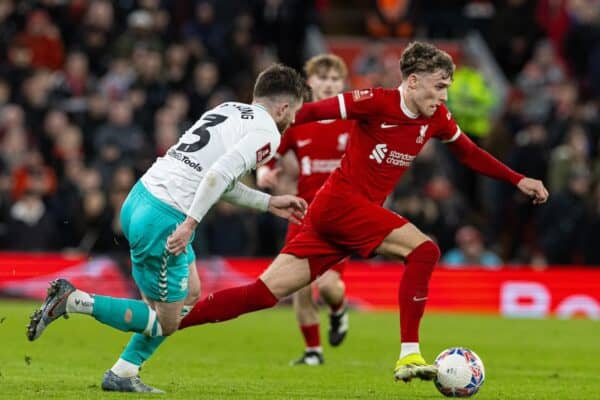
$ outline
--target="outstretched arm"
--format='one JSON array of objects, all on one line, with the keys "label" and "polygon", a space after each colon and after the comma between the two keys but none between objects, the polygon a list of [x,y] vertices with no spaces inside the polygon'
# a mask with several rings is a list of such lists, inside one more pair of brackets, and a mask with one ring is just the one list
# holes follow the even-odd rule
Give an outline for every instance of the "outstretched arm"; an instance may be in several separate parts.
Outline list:
[{"label": "outstretched arm", "polygon": [[261,211],[268,211],[273,214],[282,218],[287,219],[292,223],[299,224],[303,218],[307,208],[307,204],[305,200],[295,196],[289,195],[272,196],[268,194],[251,188],[241,183],[237,182],[233,189],[225,193],[221,199],[237,205],[252,208]]},{"label": "outstretched arm", "polygon": [[461,163],[484,175],[509,182],[516,186],[526,195],[533,198],[533,203],[538,204],[545,203],[549,195],[548,191],[540,180],[529,178],[513,170],[474,143],[464,134],[461,132],[456,140],[448,143],[450,149],[455,155]]},{"label": "outstretched arm", "polygon": [[337,119],[344,118],[343,114],[340,111],[340,101],[337,96],[326,99],[320,101],[304,103],[301,109],[297,113],[295,119],[295,124],[300,124],[317,121],[332,119]]},{"label": "outstretched arm", "polygon": [[269,131],[255,131],[248,134],[233,147],[214,162],[206,173],[197,189],[191,205],[187,212],[187,217],[167,239],[167,250],[174,255],[178,255],[182,253],[187,245],[195,228],[209,210],[232,184],[243,174],[256,166],[258,159],[258,152],[266,146],[270,149],[272,136]]}]

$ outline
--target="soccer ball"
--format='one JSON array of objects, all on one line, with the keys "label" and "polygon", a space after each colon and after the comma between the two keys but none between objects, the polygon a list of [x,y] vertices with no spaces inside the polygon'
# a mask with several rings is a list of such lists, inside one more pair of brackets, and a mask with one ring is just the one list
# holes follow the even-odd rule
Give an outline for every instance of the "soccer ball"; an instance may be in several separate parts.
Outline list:
[{"label": "soccer ball", "polygon": [[447,397],[469,397],[477,393],[484,381],[485,375],[484,366],[481,360],[476,353],[469,349],[460,347],[445,349],[437,357],[434,364],[438,368],[438,373],[434,382],[438,390]]}]

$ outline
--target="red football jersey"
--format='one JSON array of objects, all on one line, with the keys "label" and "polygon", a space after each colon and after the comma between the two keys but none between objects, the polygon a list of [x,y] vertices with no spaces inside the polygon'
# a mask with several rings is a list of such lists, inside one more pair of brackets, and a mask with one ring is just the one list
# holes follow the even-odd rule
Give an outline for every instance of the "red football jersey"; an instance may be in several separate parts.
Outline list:
[{"label": "red football jersey", "polygon": [[304,124],[291,127],[284,133],[277,153],[282,156],[289,151],[293,151],[299,163],[298,192],[299,196],[310,202],[329,176],[339,165],[346,148],[355,121],[338,119]]},{"label": "red football jersey", "polygon": [[[450,112],[442,103],[431,117],[414,115],[402,104],[400,89],[377,89],[356,90],[338,95],[337,100],[331,99],[320,103],[325,106],[318,109],[318,114],[357,120],[354,130],[340,168],[333,173],[325,185],[323,190],[343,191],[347,190],[364,195],[370,200],[381,204],[392,191],[396,184],[429,139],[435,137],[447,142],[456,141],[461,132]],[[297,115],[296,123],[311,119],[304,110]]]}]

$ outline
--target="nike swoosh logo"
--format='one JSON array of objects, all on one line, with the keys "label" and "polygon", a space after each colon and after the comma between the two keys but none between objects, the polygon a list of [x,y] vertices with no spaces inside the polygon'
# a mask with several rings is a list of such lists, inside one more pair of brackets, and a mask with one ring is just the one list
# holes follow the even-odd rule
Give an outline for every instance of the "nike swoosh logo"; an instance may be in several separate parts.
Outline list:
[{"label": "nike swoosh logo", "polygon": [[304,140],[299,140],[297,143],[298,148],[303,147],[311,143],[312,141],[311,139],[308,139]]},{"label": "nike swoosh logo", "polygon": [[427,297],[421,297],[419,298],[415,296],[413,296],[413,301],[420,302],[418,301],[423,301],[427,300]]},{"label": "nike swoosh logo", "polygon": [[65,300],[72,292],[67,293],[63,294],[59,300],[49,309],[48,314],[49,317],[52,318],[54,317],[54,312],[55,308]]},{"label": "nike swoosh logo", "polygon": [[381,124],[381,128],[383,129],[392,128],[400,126],[401,125],[386,124],[385,122]]}]

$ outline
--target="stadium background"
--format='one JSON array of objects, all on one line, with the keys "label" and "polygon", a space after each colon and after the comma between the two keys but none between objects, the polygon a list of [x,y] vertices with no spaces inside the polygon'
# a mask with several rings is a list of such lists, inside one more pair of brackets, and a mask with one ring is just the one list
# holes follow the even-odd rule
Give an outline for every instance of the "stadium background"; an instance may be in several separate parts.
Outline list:
[{"label": "stadium background", "polygon": [[[511,283],[511,270],[541,271],[561,265],[579,282],[595,281],[595,271],[588,269],[600,265],[600,249],[595,232],[600,228],[600,6],[596,0],[414,1],[257,0],[253,1],[72,0],[19,1],[1,0],[0,5],[0,250],[0,292],[10,296],[41,297],[47,279],[67,273],[67,266],[83,277],[99,276],[106,266],[123,285],[127,295],[137,295],[129,279],[128,247],[118,222],[119,208],[133,183],[205,110],[226,100],[250,101],[254,77],[267,65],[279,61],[300,69],[308,57],[328,50],[342,56],[349,66],[348,88],[399,85],[398,56],[412,38],[431,40],[454,56],[457,67],[448,105],[464,131],[479,144],[519,172],[545,181],[552,195],[548,204],[537,208],[511,186],[475,174],[458,164],[440,143],[429,143],[385,204],[435,238],[444,253],[442,263],[453,269],[468,268],[482,270],[472,280],[483,281],[491,270],[500,281],[492,299],[483,301],[489,288],[482,284],[463,309],[501,310],[505,281]],[[221,287],[255,276],[280,249],[286,229],[285,221],[219,202],[201,225],[194,243],[204,280]],[[551,289],[553,278],[535,274],[521,279],[541,286],[540,299],[525,286],[513,300],[527,310],[542,304],[545,313],[575,301],[575,312],[600,317],[597,287],[585,288],[568,281],[565,291]],[[371,288],[387,281],[383,272],[349,278],[349,291],[363,287],[354,297],[357,305],[392,308],[393,300],[373,301]],[[449,276],[458,297],[465,289],[459,274]],[[365,267],[387,265],[397,277],[394,265],[375,259]],[[253,258],[239,265],[238,257]],[[90,279],[91,290],[99,281]],[[48,272],[46,265],[60,266]],[[107,284],[109,292],[119,285]],[[254,185],[253,175],[245,182]]]},{"label": "stadium background", "polygon": [[[103,368],[109,367],[129,336],[98,325],[84,316],[56,324],[39,342],[27,343],[24,334],[27,317],[43,297],[49,280],[61,275],[87,291],[117,296],[139,296],[130,278],[127,247],[118,223],[118,210],[133,182],[208,108],[226,100],[249,101],[255,75],[271,62],[280,61],[300,69],[307,57],[328,50],[345,58],[350,70],[348,88],[399,85],[398,56],[412,38],[432,41],[455,56],[457,67],[448,105],[465,132],[480,145],[518,171],[545,181],[551,192],[549,204],[534,207],[510,186],[478,176],[459,166],[438,142],[426,147],[386,204],[436,239],[446,257],[432,277],[429,307],[422,328],[423,355],[431,361],[442,348],[457,345],[471,346],[483,358],[489,375],[479,399],[592,399],[599,395],[597,321],[560,319],[575,317],[600,320],[600,249],[596,233],[600,225],[600,3],[596,0],[176,0],[0,0],[0,341],[0,398],[104,398],[98,386]],[[178,333],[143,369],[144,380],[168,391],[170,398],[433,398],[433,385],[393,385],[390,372],[398,347],[396,299],[402,264],[377,259],[352,261],[346,275],[349,298],[352,310],[350,337],[338,351],[325,347],[326,365],[300,373],[284,366],[303,346],[290,309],[257,313],[226,324]],[[285,222],[220,202],[200,226],[195,243],[204,296],[213,290],[250,281],[261,272],[282,245]],[[532,317],[536,320],[498,318],[497,316]]]}]

